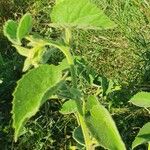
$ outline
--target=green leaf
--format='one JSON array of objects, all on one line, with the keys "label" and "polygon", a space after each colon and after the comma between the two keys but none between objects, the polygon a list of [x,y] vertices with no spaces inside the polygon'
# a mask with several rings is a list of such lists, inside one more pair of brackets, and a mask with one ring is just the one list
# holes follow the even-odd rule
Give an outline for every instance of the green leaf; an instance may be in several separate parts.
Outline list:
[{"label": "green leaf", "polygon": [[9,40],[10,41],[14,44],[19,44],[17,40],[17,34],[16,36],[17,32],[17,28],[18,26],[17,22],[16,22],[12,20],[8,20],[5,24],[3,30],[4,34]]},{"label": "green leaf", "polygon": [[79,28],[96,29],[106,29],[115,27],[114,21],[113,23],[95,4],[94,4],[89,1],[91,0],[62,0],[64,1],[60,2],[56,5],[55,5],[51,14],[51,18],[53,23],[54,23],[54,26],[62,27],[66,28],[67,27],[75,27]]},{"label": "green leaf", "polygon": [[143,126],[140,130],[138,134],[132,144],[132,149],[133,149],[138,146],[145,143],[149,143],[150,141],[150,122],[149,122]]},{"label": "green leaf", "polygon": [[131,98],[130,102],[137,106],[142,107],[148,107],[146,108],[150,107],[150,93],[146,92],[140,92],[138,93]]},{"label": "green leaf", "polygon": [[69,68],[70,66],[68,63],[67,59],[66,58],[62,60],[59,64],[59,66],[61,70],[65,70]]},{"label": "green leaf", "polygon": [[26,35],[29,35],[27,34],[31,31],[32,27],[32,16],[28,13],[24,15],[21,19],[18,26],[17,31],[17,37],[18,41],[22,42],[21,41]]},{"label": "green leaf", "polygon": [[18,45],[14,45],[14,46],[19,54],[23,56],[28,57],[29,55],[29,51],[30,53],[29,49],[23,47]]},{"label": "green leaf", "polygon": [[[56,90],[57,89],[62,77],[62,72],[59,68],[59,67],[52,65],[41,65],[41,66],[35,69],[33,69],[23,76],[23,78],[19,81],[15,90],[13,94],[14,97],[13,102],[13,111],[12,109],[13,117],[13,126],[15,130],[15,141],[17,141],[17,139],[26,121],[34,115],[36,114],[39,109],[41,105],[50,95],[49,96],[49,91],[51,91],[51,95],[52,93],[53,95]],[[55,86],[55,90],[50,90],[53,89],[54,88]]]},{"label": "green leaf", "polygon": [[89,111],[95,106],[99,105],[99,102],[97,98],[96,99],[94,95],[93,97],[92,95],[88,97],[88,102],[87,100],[86,107],[87,111]]},{"label": "green leaf", "polygon": [[32,59],[30,58],[26,58],[24,62],[24,65],[22,71],[25,72],[30,68],[32,67]]},{"label": "green leaf", "polygon": [[56,0],[56,4],[57,4],[64,1],[65,0]]},{"label": "green leaf", "polygon": [[75,113],[77,110],[77,106],[75,100],[68,100],[68,101],[64,103],[61,110],[60,109],[60,113],[64,114],[68,114]]},{"label": "green leaf", "polygon": [[73,137],[76,142],[83,146],[85,146],[84,138],[81,127],[79,126],[76,128],[75,129],[73,132]]},{"label": "green leaf", "polygon": [[[98,142],[101,146],[107,148],[105,149],[116,150],[126,150],[125,146],[121,138],[114,121],[113,120],[111,116],[105,107],[104,107],[100,104],[101,103],[97,104],[98,100],[92,96],[90,97],[89,97],[88,101],[92,101],[92,105],[90,111],[89,110],[90,115],[86,117],[86,123],[93,136],[97,139]],[[94,100],[94,99],[95,99],[95,103]]]}]

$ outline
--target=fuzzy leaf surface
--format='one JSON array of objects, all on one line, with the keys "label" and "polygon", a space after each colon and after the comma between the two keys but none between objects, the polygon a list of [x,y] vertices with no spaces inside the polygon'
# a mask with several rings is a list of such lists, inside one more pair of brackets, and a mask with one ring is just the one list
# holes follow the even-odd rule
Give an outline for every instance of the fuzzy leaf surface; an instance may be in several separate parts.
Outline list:
[{"label": "fuzzy leaf surface", "polygon": [[28,13],[24,15],[21,19],[18,26],[17,31],[17,37],[18,41],[22,42],[20,41],[31,31],[32,27],[32,16]]},{"label": "fuzzy leaf surface", "polygon": [[13,117],[13,126],[15,130],[15,140],[16,142],[19,135],[26,121],[34,115],[36,114],[40,107],[43,102],[45,102],[45,98],[48,98],[47,92],[48,92],[54,87],[56,88],[53,90],[51,90],[51,94],[55,94],[52,92],[56,91],[57,87],[57,84],[59,84],[62,76],[62,73],[58,66],[51,65],[41,65],[41,66],[35,69],[33,69],[24,75],[19,81],[16,88],[14,93],[13,94],[14,97],[13,102],[13,111],[12,109]]},{"label": "fuzzy leaf surface", "polygon": [[72,27],[92,29],[106,29],[115,27],[115,24],[104,14],[102,10],[101,10],[94,4],[89,1],[91,0],[64,0],[61,2],[57,3],[57,5],[55,5],[51,14],[51,17],[52,21],[56,27]]},{"label": "fuzzy leaf surface", "polygon": [[[99,103],[100,104],[97,104],[98,100],[92,96],[90,97],[89,97],[88,101],[92,101],[91,103],[92,105],[90,111],[89,110],[90,114],[86,119],[88,120],[86,122],[88,127],[92,134],[96,139],[101,146],[107,149],[114,150],[126,150],[125,146],[121,138],[114,121],[113,120],[107,109]],[[94,99],[95,99],[95,103],[94,100]]]},{"label": "fuzzy leaf surface", "polygon": [[150,93],[146,92],[140,92],[138,93],[131,98],[130,102],[137,106],[142,107],[148,107],[146,108],[150,107]]},{"label": "fuzzy leaf surface", "polygon": [[139,145],[150,142],[150,122],[149,122],[143,126],[140,130],[138,134],[132,144],[132,149],[133,149]]},{"label": "fuzzy leaf surface", "polygon": [[18,43],[17,38],[17,34],[16,36],[17,32],[17,28],[18,26],[17,22],[16,22],[12,20],[8,20],[5,24],[3,29],[4,33],[4,34],[9,40],[10,41],[14,44],[17,44]]}]

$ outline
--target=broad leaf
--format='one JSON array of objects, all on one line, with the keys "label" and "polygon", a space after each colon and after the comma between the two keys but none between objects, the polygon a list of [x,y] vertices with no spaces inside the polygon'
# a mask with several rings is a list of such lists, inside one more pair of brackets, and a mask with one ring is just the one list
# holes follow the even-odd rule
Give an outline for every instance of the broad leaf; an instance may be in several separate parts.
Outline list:
[{"label": "broad leaf", "polygon": [[60,83],[62,75],[61,71],[59,68],[59,67],[52,65],[41,65],[41,66],[28,72],[28,73],[23,76],[23,77],[18,83],[14,93],[13,94],[14,97],[13,102],[13,111],[12,109],[13,117],[13,126],[15,130],[15,141],[17,141],[17,139],[26,121],[34,115],[36,114],[36,113],[39,109],[42,103],[50,96],[49,91],[51,94],[55,94],[52,92],[55,92],[58,87],[56,86]]},{"label": "broad leaf", "polygon": [[[125,146],[122,140],[114,122],[111,116],[105,107],[104,107],[100,104],[101,103],[97,104],[98,100],[91,96],[88,100],[89,102],[92,101],[92,105],[90,111],[89,110],[90,115],[86,117],[87,121],[86,122],[88,127],[92,134],[97,140],[99,144],[107,149],[114,150],[126,150]],[[94,98],[95,99],[95,103],[94,100]]]},{"label": "broad leaf", "polygon": [[61,110],[60,109],[60,113],[65,114],[75,113],[77,110],[77,106],[75,100],[68,100],[68,101],[64,103]]},{"label": "broad leaf", "polygon": [[85,146],[84,138],[81,127],[79,126],[76,128],[75,129],[73,132],[73,136],[74,140],[80,144],[80,145]]},{"label": "broad leaf", "polygon": [[150,107],[150,93],[146,92],[140,92],[138,93],[131,98],[130,102],[131,102],[135,105],[141,107],[148,107],[146,108]]},{"label": "broad leaf", "polygon": [[4,27],[3,32],[4,30],[4,34],[9,40],[10,41],[14,44],[19,44],[17,40],[17,34],[16,36],[17,32],[17,28],[18,26],[17,22],[16,22],[12,20],[8,20],[5,24]]},{"label": "broad leaf", "polygon": [[86,104],[86,110],[89,111],[95,106],[96,106],[100,104],[98,100],[95,96],[90,96],[89,95],[88,100]]},{"label": "broad leaf", "polygon": [[112,28],[115,26],[113,22],[94,4],[89,1],[91,0],[64,0],[61,2],[57,3],[57,5],[55,5],[51,14],[52,23],[54,23],[54,26],[63,27],[75,27],[79,28],[98,29],[103,29]]},{"label": "broad leaf", "polygon": [[138,146],[145,143],[149,143],[150,141],[150,122],[149,122],[143,126],[140,130],[133,143],[132,144],[132,149],[133,149]]},{"label": "broad leaf", "polygon": [[60,3],[61,2],[65,0],[56,0],[56,4]]},{"label": "broad leaf", "polygon": [[17,31],[17,37],[18,41],[22,42],[20,41],[31,31],[32,27],[32,16],[28,13],[24,15],[21,19],[18,26]]}]

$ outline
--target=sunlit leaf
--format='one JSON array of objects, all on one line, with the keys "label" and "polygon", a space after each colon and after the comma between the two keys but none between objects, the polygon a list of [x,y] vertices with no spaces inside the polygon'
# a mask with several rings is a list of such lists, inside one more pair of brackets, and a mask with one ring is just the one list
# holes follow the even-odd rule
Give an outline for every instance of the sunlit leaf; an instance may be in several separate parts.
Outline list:
[{"label": "sunlit leaf", "polygon": [[4,27],[3,32],[4,30],[4,34],[9,40],[10,41],[14,44],[19,44],[17,40],[17,29],[18,25],[17,22],[16,22],[12,20],[8,20],[5,24]]},{"label": "sunlit leaf", "polygon": [[24,62],[24,65],[22,71],[25,72],[30,68],[32,67],[32,60],[30,58],[26,58]]},{"label": "sunlit leaf", "polygon": [[75,113],[77,110],[77,106],[75,100],[68,100],[68,101],[64,103],[61,110],[60,109],[60,113],[65,114]]},{"label": "sunlit leaf", "polygon": [[56,4],[60,3],[61,2],[65,0],[56,0]]},{"label": "sunlit leaf", "polygon": [[18,45],[14,45],[14,46],[19,54],[23,56],[28,57],[29,55],[29,51],[30,53],[29,49],[23,47]]},{"label": "sunlit leaf", "polygon": [[60,2],[56,5],[55,5],[51,14],[52,23],[54,23],[54,26],[63,27],[75,27],[79,28],[96,29],[104,29],[116,27],[115,26],[114,22],[113,22],[94,4],[89,1],[91,0],[62,0],[64,1]]},{"label": "sunlit leaf", "polygon": [[150,93],[146,92],[140,92],[138,93],[131,98],[130,102],[131,102],[135,105],[141,107],[150,107]]},{"label": "sunlit leaf", "polygon": [[150,142],[150,122],[149,122],[143,126],[140,130],[138,134],[132,144],[132,149],[133,149],[138,146],[142,144]]},{"label": "sunlit leaf", "polygon": [[[87,125],[92,134],[97,140],[99,144],[107,149],[114,150],[126,150],[125,146],[121,138],[114,121],[113,120],[107,109],[99,103],[97,105],[98,101],[94,96],[90,96],[88,100],[91,104],[92,105],[90,110],[89,113],[91,113],[87,116],[86,121]],[[94,98],[95,99],[95,103],[94,100]],[[90,102],[91,100],[92,102],[92,103]]]},{"label": "sunlit leaf", "polygon": [[20,41],[31,31],[32,27],[32,16],[28,13],[24,15],[21,19],[18,26],[17,31],[17,37],[18,41],[22,42]]},{"label": "sunlit leaf", "polygon": [[[51,94],[54,94],[60,81],[62,76],[61,70],[57,67],[53,65],[41,65],[41,66],[35,69],[33,69],[23,76],[21,80],[18,83],[14,93],[13,94],[14,97],[13,102],[13,111],[12,109],[13,117],[13,126],[15,130],[15,140],[16,142],[19,135],[26,121],[34,115],[36,114],[40,107],[43,102],[50,96],[47,92],[51,92]],[[55,87],[54,89],[52,88]]]}]

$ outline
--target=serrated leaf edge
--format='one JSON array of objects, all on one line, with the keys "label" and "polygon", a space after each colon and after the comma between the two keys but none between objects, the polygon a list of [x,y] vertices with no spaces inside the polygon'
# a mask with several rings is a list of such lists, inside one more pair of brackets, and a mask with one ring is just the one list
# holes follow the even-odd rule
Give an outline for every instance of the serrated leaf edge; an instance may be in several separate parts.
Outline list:
[{"label": "serrated leaf edge", "polygon": [[[21,119],[19,127],[16,129],[14,119],[15,121],[15,116],[13,112],[15,105],[14,101],[15,99],[15,94],[17,91],[19,84],[26,76],[30,74],[36,69],[37,69],[39,68],[35,68],[29,71],[29,72],[24,75],[23,76],[17,83],[17,85],[12,95],[13,95],[12,108],[12,112],[11,110],[12,115],[13,123],[12,125],[15,130],[14,139],[14,140],[16,143],[18,138],[19,132],[21,129],[22,124],[26,121],[26,119],[30,118],[36,114],[39,110],[40,106],[41,103],[39,102],[37,107],[35,108],[34,109],[32,112],[28,112],[27,115],[26,115]],[[51,87],[47,89],[45,93],[41,96],[41,100],[47,92],[47,90],[48,92],[50,88],[53,88]],[[58,84],[60,82],[59,80]],[[48,64],[47,66],[49,66]]]}]

